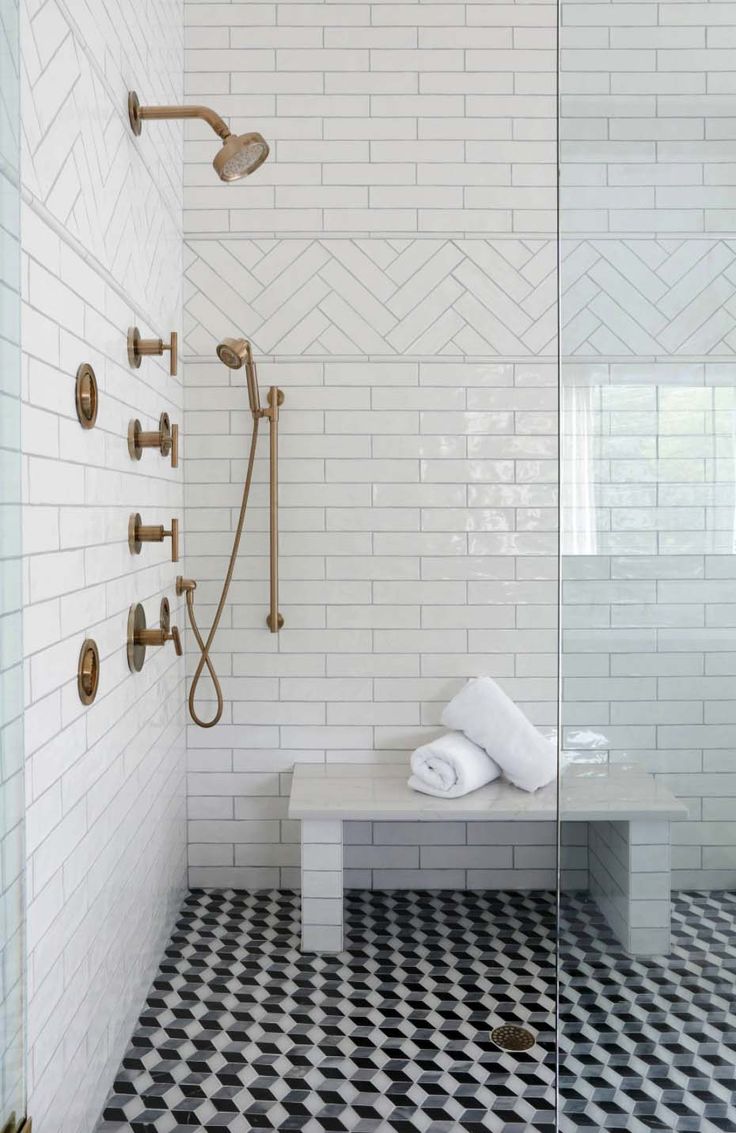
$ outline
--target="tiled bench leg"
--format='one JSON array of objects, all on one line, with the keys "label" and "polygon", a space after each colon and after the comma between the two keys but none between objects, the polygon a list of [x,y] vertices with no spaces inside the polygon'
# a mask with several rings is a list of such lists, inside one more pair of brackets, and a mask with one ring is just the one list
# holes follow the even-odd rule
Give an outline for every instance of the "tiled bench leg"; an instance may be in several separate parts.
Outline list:
[{"label": "tiled bench leg", "polygon": [[635,955],[651,955],[666,954],[670,951],[671,929],[670,889],[671,885],[671,849],[669,820],[643,820],[591,823],[589,834],[589,857],[590,891],[617,938],[628,952]]},{"label": "tiled bench leg", "polygon": [[306,952],[335,953],[343,949],[343,824],[341,820],[301,820],[301,878],[302,950]]}]

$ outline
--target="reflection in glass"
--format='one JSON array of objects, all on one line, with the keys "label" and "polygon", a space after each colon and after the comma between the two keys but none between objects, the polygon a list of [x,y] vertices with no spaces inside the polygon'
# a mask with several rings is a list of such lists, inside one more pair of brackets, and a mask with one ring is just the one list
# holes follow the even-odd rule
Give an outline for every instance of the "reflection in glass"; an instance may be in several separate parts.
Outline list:
[{"label": "reflection in glass", "polygon": [[19,1121],[25,1113],[24,1053],[23,822],[23,741],[22,718],[23,696],[21,634],[20,494],[19,411],[20,377],[19,334],[19,190],[18,12],[16,0],[0,0],[0,253],[0,507],[0,1103],[0,1129],[13,1117]]},{"label": "reflection in glass", "polygon": [[[736,562],[733,558],[736,472],[736,367],[718,367],[721,381],[729,374],[735,385],[707,384],[705,366],[689,370],[701,383],[685,384],[663,364],[638,365],[635,383],[600,382],[602,367],[571,366],[568,376],[562,363],[561,658],[563,745],[560,797],[561,841],[581,845],[584,824],[587,865],[584,884],[563,874],[560,917],[560,1126],[563,1131],[602,1129],[736,1129],[730,1080],[736,1019],[730,1015],[733,949],[736,944],[736,699]],[[709,1124],[675,1125],[680,1115]]]}]

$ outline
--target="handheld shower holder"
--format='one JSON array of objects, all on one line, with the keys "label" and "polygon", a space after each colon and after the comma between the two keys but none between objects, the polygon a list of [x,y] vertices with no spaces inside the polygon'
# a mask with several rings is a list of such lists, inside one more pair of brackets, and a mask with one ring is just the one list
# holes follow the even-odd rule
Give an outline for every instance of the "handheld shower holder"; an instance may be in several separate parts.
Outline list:
[{"label": "handheld shower holder", "polygon": [[267,395],[268,408],[259,408],[257,415],[262,418],[270,420],[278,419],[278,409],[284,404],[285,398],[285,394],[280,388],[271,386]]}]

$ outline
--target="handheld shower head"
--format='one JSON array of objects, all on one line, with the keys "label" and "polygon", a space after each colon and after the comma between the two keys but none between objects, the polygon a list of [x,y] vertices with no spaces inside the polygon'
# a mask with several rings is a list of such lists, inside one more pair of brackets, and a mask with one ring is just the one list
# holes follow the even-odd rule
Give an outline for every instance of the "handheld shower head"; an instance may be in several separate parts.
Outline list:
[{"label": "handheld shower head", "polygon": [[249,341],[245,339],[224,338],[218,345],[216,351],[220,360],[230,369],[236,370],[245,366],[246,372],[246,379],[250,408],[254,417],[261,416],[261,409],[256,369]]},{"label": "handheld shower head", "polygon": [[225,338],[218,345],[216,349],[217,354],[220,360],[230,369],[239,369],[252,357],[251,352],[250,343],[244,339]]}]

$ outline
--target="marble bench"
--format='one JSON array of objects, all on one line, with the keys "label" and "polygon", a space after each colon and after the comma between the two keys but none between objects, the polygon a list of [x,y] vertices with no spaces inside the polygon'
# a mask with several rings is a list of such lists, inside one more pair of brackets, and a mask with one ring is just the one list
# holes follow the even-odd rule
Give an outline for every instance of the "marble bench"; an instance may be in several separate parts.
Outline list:
[{"label": "marble bench", "polygon": [[382,764],[296,764],[289,802],[289,818],[301,820],[302,950],[332,954],[343,949],[343,822],[352,820],[411,821],[556,821],[559,812],[560,821],[589,823],[589,890],[623,948],[635,955],[667,954],[670,947],[670,821],[686,817],[687,809],[670,791],[637,765],[586,762],[572,763],[563,771],[559,786],[555,782],[532,795],[498,781],[460,799],[438,799],[408,789],[406,762]]}]

